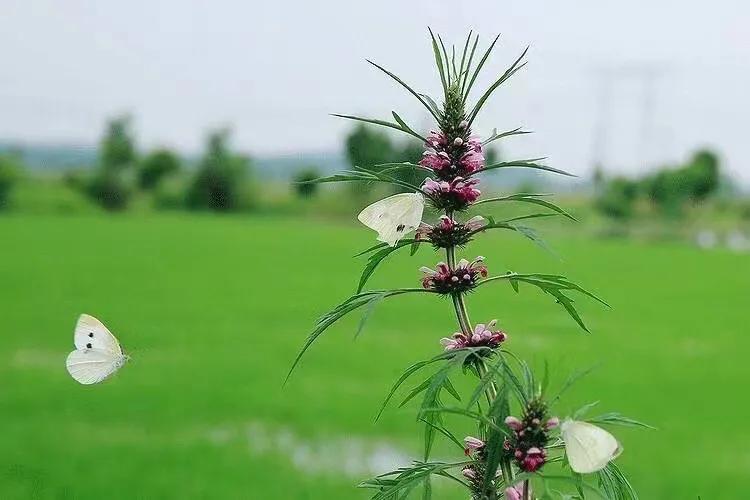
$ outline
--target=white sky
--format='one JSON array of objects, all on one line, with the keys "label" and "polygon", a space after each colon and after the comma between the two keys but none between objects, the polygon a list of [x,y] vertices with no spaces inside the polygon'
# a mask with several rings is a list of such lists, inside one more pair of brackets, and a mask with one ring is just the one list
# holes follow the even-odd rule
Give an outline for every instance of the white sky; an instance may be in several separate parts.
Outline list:
[{"label": "white sky", "polygon": [[[750,183],[748,129],[750,74],[750,2],[726,0],[535,1],[476,0],[471,2],[384,0],[247,1],[149,0],[2,0],[0,15],[0,139],[89,144],[97,140],[105,117],[124,111],[133,113],[139,137],[145,145],[165,144],[189,151],[198,150],[207,127],[233,124],[237,146],[251,153],[264,154],[338,150],[349,123],[327,115],[333,111],[387,118],[393,108],[416,127],[430,127],[426,115],[412,98],[363,60],[367,57],[388,67],[419,89],[435,93],[439,90],[426,29],[428,25],[459,46],[471,27],[486,41],[497,32],[504,33],[478,89],[507,67],[526,44],[532,44],[529,66],[496,94],[477,121],[477,133],[523,125],[535,131],[535,135],[509,139],[504,152],[520,156],[549,156],[551,164],[583,174],[590,169],[596,153],[594,126],[601,119],[603,75],[616,71],[598,152],[610,170],[637,171],[646,164],[680,160],[695,148],[706,145],[719,149],[732,173]],[[654,75],[650,93],[647,75]]]}]

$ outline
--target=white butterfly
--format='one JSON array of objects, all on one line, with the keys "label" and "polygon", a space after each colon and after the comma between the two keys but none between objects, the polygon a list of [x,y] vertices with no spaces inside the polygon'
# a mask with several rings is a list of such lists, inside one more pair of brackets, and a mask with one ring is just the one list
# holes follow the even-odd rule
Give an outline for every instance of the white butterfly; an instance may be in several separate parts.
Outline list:
[{"label": "white butterfly", "polygon": [[74,332],[74,342],[76,349],[69,354],[66,361],[67,370],[74,379],[80,383],[87,385],[101,382],[116,372],[128,361],[129,357],[124,354],[116,338],[98,319],[83,313],[79,318]]},{"label": "white butterfly", "polygon": [[608,463],[616,458],[621,453],[622,449],[616,438],[602,428],[586,422],[567,420],[562,423],[561,430],[562,438],[565,444],[566,454],[572,470],[578,473],[591,473],[603,469]]},{"label": "white butterfly", "polygon": [[378,240],[393,246],[408,233],[416,229],[420,224],[424,208],[424,196],[419,193],[405,193],[391,196],[367,206],[358,216],[358,220],[368,227],[378,232]]}]

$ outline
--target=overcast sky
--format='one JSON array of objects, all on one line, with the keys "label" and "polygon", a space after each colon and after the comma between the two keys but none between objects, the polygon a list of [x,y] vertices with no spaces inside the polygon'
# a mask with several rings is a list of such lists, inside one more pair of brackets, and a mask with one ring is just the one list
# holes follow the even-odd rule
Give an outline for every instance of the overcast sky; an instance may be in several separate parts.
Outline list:
[{"label": "overcast sky", "polygon": [[584,174],[598,158],[612,171],[636,172],[656,163],[682,160],[697,147],[710,146],[720,151],[732,173],[750,183],[750,147],[748,142],[750,70],[750,2],[725,0],[701,1],[631,0],[627,2],[578,1],[469,1],[345,0],[327,1],[129,0],[125,3],[103,0],[2,0],[0,19],[0,139],[94,144],[106,117],[123,111],[132,112],[140,141],[147,146],[162,144],[197,152],[207,127],[233,125],[236,146],[253,154],[267,154],[338,150],[349,124],[327,115],[333,111],[386,118],[394,108],[417,127],[428,128],[431,124],[417,102],[363,60],[368,57],[384,65],[420,89],[435,94],[439,89],[426,29],[428,25],[459,45],[470,28],[480,33],[485,43],[500,31],[503,37],[477,90],[486,85],[530,43],[529,66],[496,94],[477,121],[476,133],[524,125],[537,133],[505,142],[504,154],[522,156],[549,156],[551,164]]}]

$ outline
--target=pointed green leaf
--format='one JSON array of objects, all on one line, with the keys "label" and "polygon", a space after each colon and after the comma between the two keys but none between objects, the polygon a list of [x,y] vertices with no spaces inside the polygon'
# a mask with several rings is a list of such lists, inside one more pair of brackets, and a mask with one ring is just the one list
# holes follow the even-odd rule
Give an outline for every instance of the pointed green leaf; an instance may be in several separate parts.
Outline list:
[{"label": "pointed green leaf", "polygon": [[[500,36],[499,33],[486,51],[478,64],[468,85],[464,93],[464,103],[468,98],[468,97],[476,79],[498,40]],[[473,57],[473,50],[472,55]]]}]

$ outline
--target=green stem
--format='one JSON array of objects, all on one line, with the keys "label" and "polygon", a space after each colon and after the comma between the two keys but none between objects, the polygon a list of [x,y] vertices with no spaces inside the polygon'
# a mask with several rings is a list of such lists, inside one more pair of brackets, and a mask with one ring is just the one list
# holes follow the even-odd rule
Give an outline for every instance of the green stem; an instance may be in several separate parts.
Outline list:
[{"label": "green stem", "polygon": [[531,500],[530,487],[529,480],[525,480],[523,484],[523,500]]},{"label": "green stem", "polygon": [[[472,328],[463,294],[459,293],[454,293],[452,297],[454,307],[459,326],[464,334],[470,339],[472,332]],[[506,487],[512,486],[514,477],[512,468],[510,458],[503,456],[500,461],[500,466],[504,483]],[[488,403],[488,408],[492,406],[495,400],[498,396],[498,391],[496,383],[493,380],[487,387],[485,395]],[[456,266],[455,246],[446,248],[446,255],[447,263],[450,269],[454,270]],[[488,370],[484,360],[480,358],[476,364],[477,374],[481,380],[487,374]],[[524,487],[524,500],[530,500],[528,496],[528,480]],[[446,209],[446,216],[453,219],[453,211]],[[492,491],[492,498],[497,497]]]}]

